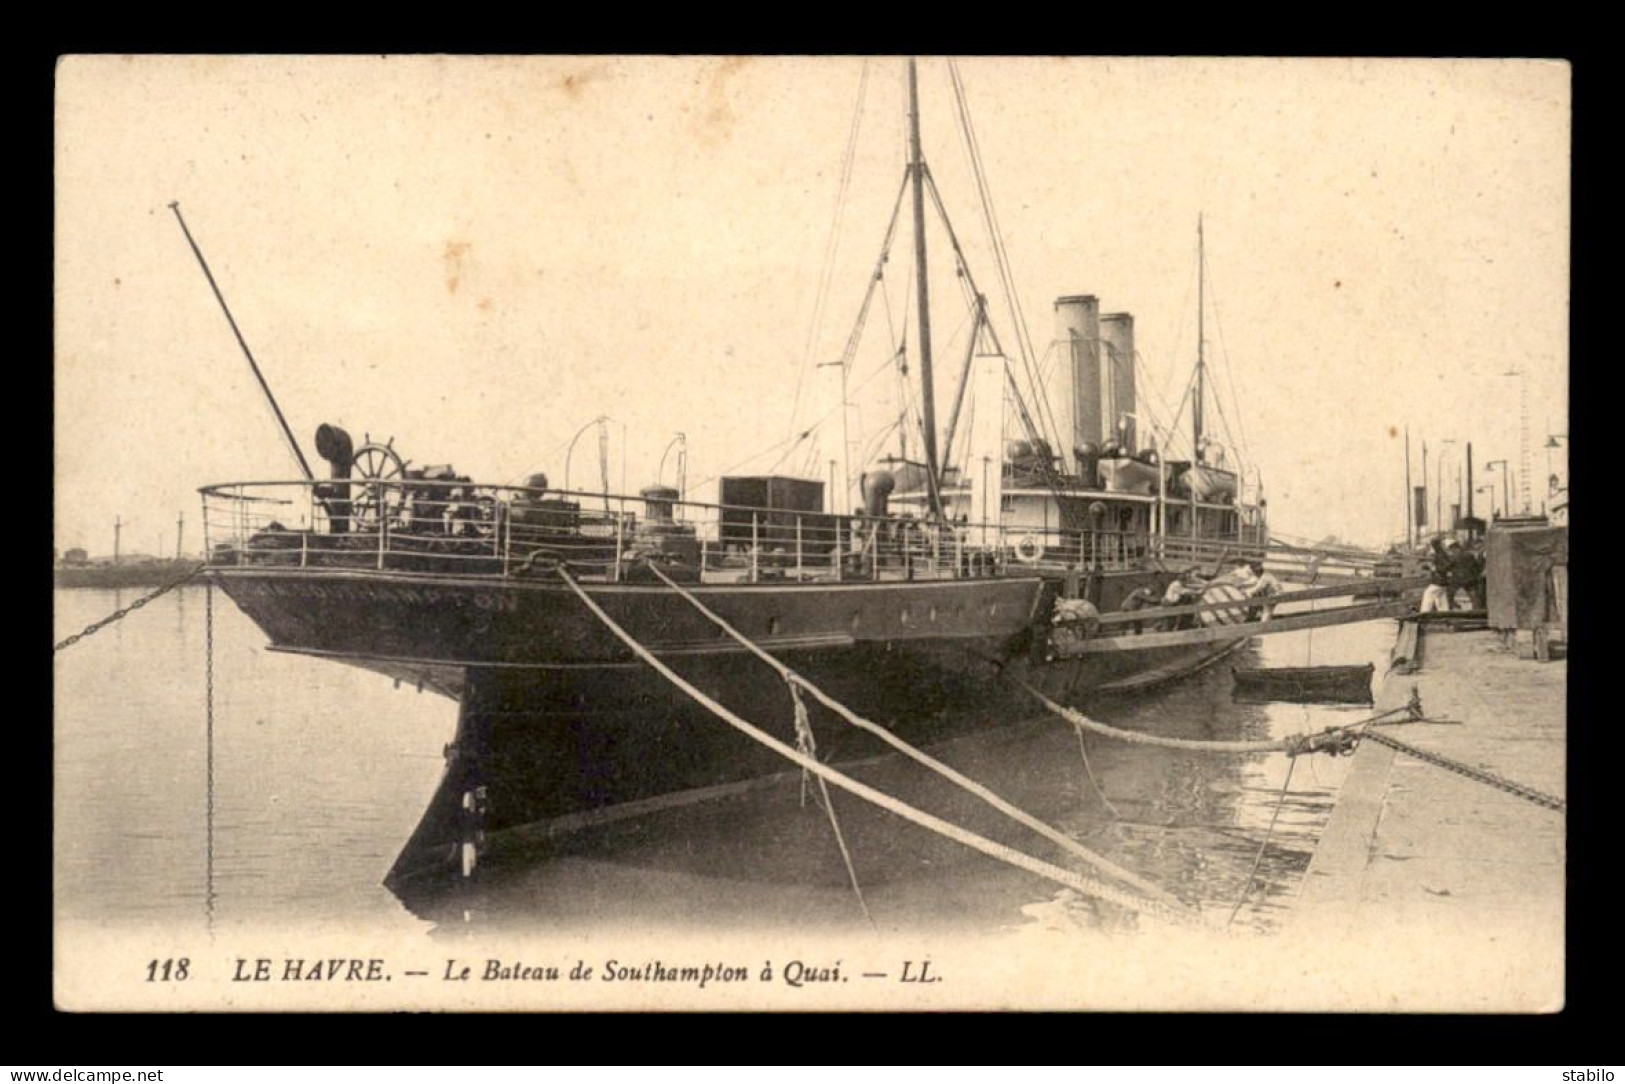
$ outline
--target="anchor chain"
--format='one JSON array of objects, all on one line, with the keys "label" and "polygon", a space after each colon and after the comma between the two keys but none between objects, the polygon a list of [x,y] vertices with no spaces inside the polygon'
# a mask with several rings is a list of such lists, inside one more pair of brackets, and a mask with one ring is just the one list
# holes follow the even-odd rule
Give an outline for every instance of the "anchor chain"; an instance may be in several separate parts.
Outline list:
[{"label": "anchor chain", "polygon": [[1405,743],[1375,730],[1369,730],[1364,737],[1405,754],[1557,812],[1567,812],[1565,800],[1508,779],[1499,775]]},{"label": "anchor chain", "polygon": [[77,643],[119,620],[164,594],[188,582],[199,574],[204,566],[200,564],[179,578],[160,587],[123,608],[116,610],[104,618],[90,624],[77,633],[69,636],[54,645],[53,654]]},{"label": "anchor chain", "polygon": [[215,907],[215,846],[214,830],[216,795],[215,766],[215,682],[213,584],[205,583],[205,653],[206,797],[205,811],[206,821],[206,859],[205,910],[211,933]]}]

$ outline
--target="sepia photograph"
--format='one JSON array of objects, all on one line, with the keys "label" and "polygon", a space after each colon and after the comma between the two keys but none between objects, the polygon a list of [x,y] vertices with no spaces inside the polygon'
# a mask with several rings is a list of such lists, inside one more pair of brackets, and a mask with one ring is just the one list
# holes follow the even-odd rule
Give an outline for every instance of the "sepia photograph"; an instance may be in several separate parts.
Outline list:
[{"label": "sepia photograph", "polygon": [[1571,68],[1557,60],[1220,57],[68,55],[55,85],[52,927],[55,1005],[64,1011],[824,1011],[1011,1010],[1559,1013],[1565,1005]]}]

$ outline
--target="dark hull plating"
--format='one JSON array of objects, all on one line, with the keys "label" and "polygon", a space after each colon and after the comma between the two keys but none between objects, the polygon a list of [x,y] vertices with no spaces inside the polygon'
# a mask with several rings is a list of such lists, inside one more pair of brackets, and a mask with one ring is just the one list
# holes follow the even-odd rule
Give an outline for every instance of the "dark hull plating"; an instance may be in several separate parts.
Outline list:
[{"label": "dark hull plating", "polygon": [[[459,726],[443,781],[391,874],[393,885],[444,871],[477,833],[483,856],[497,856],[512,830],[590,815],[671,795],[737,785],[786,770],[779,756],[734,730],[631,656],[563,585],[385,573],[246,569],[217,574],[216,580],[282,650],[332,658],[421,685],[460,700]],[[1057,585],[1031,577],[846,584],[710,585],[692,588],[708,607],[843,703],[916,745],[1033,715],[1033,702],[1002,677],[1013,672],[1063,703],[1083,704],[1093,695],[1179,677],[1223,656],[1244,641],[1124,651],[1050,662],[1042,658],[1042,617]],[[685,678],[767,733],[795,743],[792,697],[777,673],[735,644],[678,594],[659,584],[593,584],[586,587],[597,603]],[[885,753],[885,745],[809,702],[819,757],[839,764]],[[1104,608],[1156,575],[1138,571],[1093,579],[1083,586]]]}]

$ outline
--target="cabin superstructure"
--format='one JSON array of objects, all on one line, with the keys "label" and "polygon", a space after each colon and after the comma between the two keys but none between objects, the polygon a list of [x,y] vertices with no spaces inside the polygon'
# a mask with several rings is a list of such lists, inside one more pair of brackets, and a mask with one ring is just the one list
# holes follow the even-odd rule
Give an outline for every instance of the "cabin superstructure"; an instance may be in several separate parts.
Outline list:
[{"label": "cabin superstructure", "polygon": [[[1194,433],[1197,458],[1170,461],[1150,439],[1141,439],[1137,409],[1134,316],[1126,312],[1102,314],[1097,296],[1084,294],[1058,297],[1055,302],[1054,369],[1043,392],[1066,446],[1059,450],[1045,437],[1007,437],[1005,382],[1002,357],[980,357],[983,368],[972,368],[977,404],[964,467],[947,467],[941,487],[942,513],[951,521],[1000,524],[1000,535],[1012,542],[1008,557],[1043,571],[1105,571],[1143,567],[1148,560],[1196,564],[1261,557],[1269,542],[1265,504],[1244,501],[1239,474],[1227,464],[1223,446]],[[895,505],[921,517],[930,514],[923,465],[892,460]]]},{"label": "cabin superstructure", "polygon": [[[1198,224],[1198,348],[1188,401],[1192,426],[1190,459],[1169,461],[1172,430],[1158,434],[1139,408],[1134,314],[1103,311],[1096,294],[1061,295],[1054,303],[1055,335],[1039,364],[1014,297],[1009,297],[1018,356],[1029,382],[1025,394],[988,314],[987,299],[977,286],[921,150],[916,65],[908,65],[909,162],[905,184],[912,194],[916,315],[912,355],[918,362],[919,398],[917,417],[905,406],[898,426],[900,455],[880,460],[881,470],[865,473],[861,490],[866,515],[886,515],[891,504],[905,515],[942,524],[980,524],[975,538],[999,547],[998,556],[1048,574],[1144,570],[1261,559],[1269,542],[1264,503],[1257,489],[1247,503],[1238,467],[1205,431],[1206,365],[1203,321],[1205,261],[1202,227]],[[972,311],[968,344],[944,438],[939,450],[925,236],[927,192],[941,219]],[[908,458],[908,430],[917,419],[923,463]],[[992,239],[1007,296],[1014,294],[997,234]],[[976,145],[960,100],[967,145]]]}]

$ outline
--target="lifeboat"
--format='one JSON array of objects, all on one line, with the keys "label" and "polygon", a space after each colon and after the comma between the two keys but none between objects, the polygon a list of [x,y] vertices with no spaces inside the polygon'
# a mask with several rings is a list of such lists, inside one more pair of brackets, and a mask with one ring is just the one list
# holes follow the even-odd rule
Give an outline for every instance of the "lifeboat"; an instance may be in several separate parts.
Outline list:
[{"label": "lifeboat", "polygon": [[1114,458],[1101,458],[1096,465],[1103,488],[1108,492],[1154,495],[1158,484],[1159,467],[1131,457],[1123,456]]},{"label": "lifeboat", "polygon": [[1178,497],[1193,497],[1198,501],[1211,504],[1233,503],[1237,494],[1238,482],[1236,473],[1200,464],[1191,464],[1178,475],[1171,487]]}]

